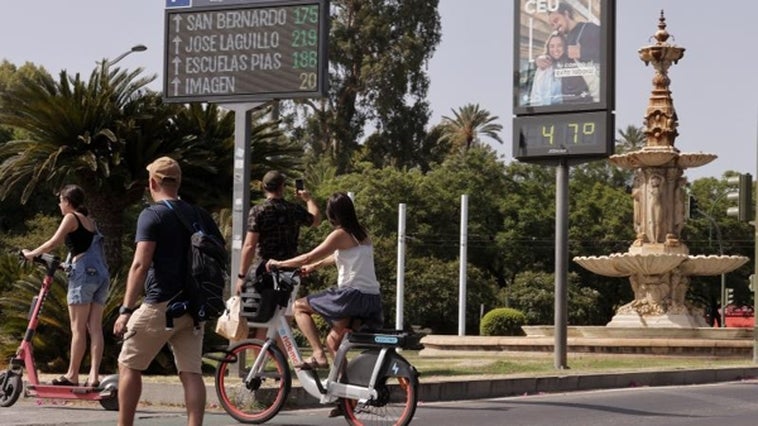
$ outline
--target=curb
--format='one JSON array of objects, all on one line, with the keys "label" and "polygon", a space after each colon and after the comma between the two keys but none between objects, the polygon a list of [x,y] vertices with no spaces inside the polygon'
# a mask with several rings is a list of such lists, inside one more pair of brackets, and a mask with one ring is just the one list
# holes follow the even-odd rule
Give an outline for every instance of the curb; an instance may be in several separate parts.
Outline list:
[{"label": "curb", "polygon": [[[729,367],[727,368],[667,370],[579,374],[561,374],[532,377],[505,377],[473,379],[469,376],[465,379],[427,382],[420,376],[419,403],[460,400],[496,398],[518,395],[622,388],[644,386],[658,386],[689,385],[738,381],[758,377],[758,367]],[[182,389],[180,383],[144,383],[140,404],[182,406],[184,402]],[[286,409],[312,408],[321,406],[315,398],[308,394],[300,386],[293,386],[290,392]],[[218,401],[211,377],[206,379],[207,406],[214,408],[219,408]]]}]

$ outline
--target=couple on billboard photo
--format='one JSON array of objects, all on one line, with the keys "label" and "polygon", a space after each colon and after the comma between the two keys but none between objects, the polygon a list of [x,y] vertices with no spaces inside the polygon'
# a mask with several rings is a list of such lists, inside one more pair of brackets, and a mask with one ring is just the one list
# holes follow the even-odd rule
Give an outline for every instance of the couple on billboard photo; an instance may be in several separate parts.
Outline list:
[{"label": "couple on billboard photo", "polygon": [[567,104],[593,104],[600,100],[601,60],[601,7],[603,2],[599,0],[521,0],[521,15],[518,42],[519,59],[518,66],[521,81],[518,102],[520,107],[534,107]]}]

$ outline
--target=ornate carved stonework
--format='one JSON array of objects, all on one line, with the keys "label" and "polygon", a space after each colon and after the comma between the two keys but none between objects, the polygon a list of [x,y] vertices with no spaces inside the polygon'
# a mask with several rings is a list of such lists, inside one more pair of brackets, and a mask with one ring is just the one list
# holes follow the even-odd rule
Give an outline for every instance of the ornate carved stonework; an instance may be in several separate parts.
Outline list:
[{"label": "ornate carved stonework", "polygon": [[618,309],[616,316],[607,326],[680,327],[697,327],[706,325],[701,310],[688,304],[685,297],[689,287],[690,275],[717,275],[731,271],[745,263],[749,259],[741,256],[689,256],[689,250],[681,237],[685,221],[686,179],[683,175],[683,169],[704,165],[716,158],[714,154],[698,153],[682,153],[674,146],[678,131],[678,120],[669,88],[668,68],[682,59],[685,49],[668,43],[665,19],[661,11],[657,32],[653,36],[657,43],[639,49],[640,58],[655,69],[652,92],[645,115],[646,145],[638,151],[610,156],[609,161],[618,167],[634,170],[634,180],[631,195],[634,204],[633,227],[636,238],[627,252],[597,257],[575,257],[575,261],[585,268],[601,275],[619,277],[628,276],[634,295],[634,300]]}]

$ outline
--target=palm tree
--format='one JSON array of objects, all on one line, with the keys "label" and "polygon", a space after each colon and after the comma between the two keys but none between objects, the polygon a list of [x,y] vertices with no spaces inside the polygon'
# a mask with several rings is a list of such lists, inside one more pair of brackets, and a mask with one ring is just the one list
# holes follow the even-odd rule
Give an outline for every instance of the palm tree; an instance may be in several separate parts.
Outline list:
[{"label": "palm tree", "polygon": [[489,137],[497,141],[502,144],[503,142],[499,135],[502,130],[502,125],[495,123],[498,118],[497,116],[493,116],[485,109],[481,109],[478,104],[467,104],[457,111],[453,110],[454,118],[443,116],[442,131],[443,135],[439,140],[451,143],[452,146],[465,149],[467,152],[472,144],[481,144],[480,135]]},{"label": "palm tree", "polygon": [[645,128],[632,125],[628,125],[625,129],[618,129],[619,139],[615,140],[617,153],[621,153],[634,151],[644,146],[646,139]]},{"label": "palm tree", "polygon": [[[36,190],[55,191],[66,183],[77,183],[87,191],[89,208],[95,216],[104,235],[107,260],[112,271],[118,271],[122,262],[122,237],[124,233],[124,211],[142,201],[147,177],[145,166],[158,157],[169,154],[185,168],[181,195],[213,211],[232,205],[234,115],[212,104],[164,104],[160,94],[145,88],[155,77],[141,77],[141,69],[132,72],[110,69],[105,62],[93,71],[87,83],[77,75],[71,77],[64,70],[57,81],[45,73],[21,76],[18,83],[0,92],[0,123],[22,130],[26,138],[7,142],[0,147],[0,200],[18,192],[23,205]],[[270,168],[290,170],[299,168],[303,148],[283,137],[277,122],[265,121],[266,110],[255,112],[251,136],[252,166],[251,179],[259,178]]]},{"label": "palm tree", "polygon": [[[138,183],[144,174],[144,166],[166,137],[175,137],[167,123],[175,108],[163,105],[158,96],[147,91],[146,87],[155,77],[141,77],[141,69],[129,72],[109,68],[105,61],[91,73],[88,83],[77,74],[72,77],[64,70],[57,81],[47,74],[38,74],[31,77],[22,76],[19,83],[0,93],[0,122],[23,131],[27,138],[9,141],[0,148],[0,179],[5,183],[0,190],[0,198],[6,198],[16,187],[21,189],[21,204],[25,203],[34,192],[40,189],[56,190],[66,183],[76,183],[82,186],[88,194],[88,206],[98,220],[100,228],[105,236],[106,255],[112,270],[118,270],[121,263],[121,237],[123,233],[123,211],[142,197],[144,186]],[[131,145],[136,141],[141,143],[142,163],[125,162],[126,145]]]}]

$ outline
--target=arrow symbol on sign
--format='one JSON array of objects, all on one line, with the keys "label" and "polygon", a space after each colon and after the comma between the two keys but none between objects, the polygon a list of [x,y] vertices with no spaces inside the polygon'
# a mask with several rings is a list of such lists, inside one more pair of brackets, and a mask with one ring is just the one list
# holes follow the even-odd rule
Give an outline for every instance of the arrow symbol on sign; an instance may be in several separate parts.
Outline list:
[{"label": "arrow symbol on sign", "polygon": [[178,96],[179,95],[178,91],[178,87],[181,81],[180,80],[178,77],[176,77],[170,82],[173,84],[174,88],[174,96]]},{"label": "arrow symbol on sign", "polygon": [[175,54],[179,55],[179,46],[182,40],[180,36],[176,36],[172,41],[175,45]]},{"label": "arrow symbol on sign", "polygon": [[175,67],[175,71],[174,72],[175,74],[179,74],[179,63],[180,65],[182,61],[179,57],[175,57],[172,61]]},{"label": "arrow symbol on sign", "polygon": [[183,18],[180,15],[176,14],[178,15],[174,15],[173,19],[175,24],[175,32],[178,33],[180,32],[180,25]]}]

